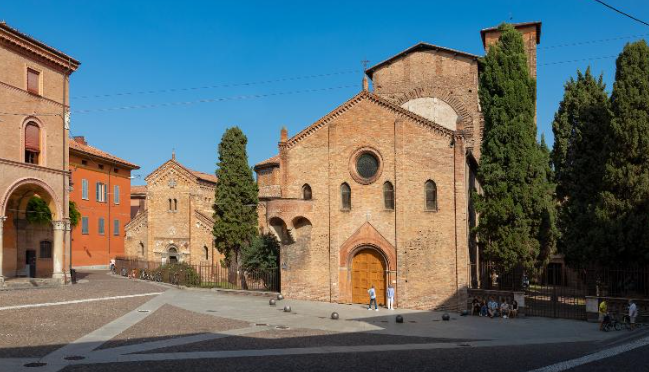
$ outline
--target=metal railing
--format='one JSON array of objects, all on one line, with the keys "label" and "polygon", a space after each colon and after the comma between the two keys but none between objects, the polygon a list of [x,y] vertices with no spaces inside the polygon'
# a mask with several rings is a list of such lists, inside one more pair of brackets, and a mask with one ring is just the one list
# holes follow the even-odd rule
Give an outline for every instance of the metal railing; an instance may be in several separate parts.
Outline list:
[{"label": "metal railing", "polygon": [[240,271],[235,267],[224,267],[219,265],[178,263],[163,263],[130,258],[122,257],[115,260],[116,273],[135,278],[191,287],[232,289],[256,291],[269,291],[278,292],[280,288],[279,275],[279,270],[246,270]]}]

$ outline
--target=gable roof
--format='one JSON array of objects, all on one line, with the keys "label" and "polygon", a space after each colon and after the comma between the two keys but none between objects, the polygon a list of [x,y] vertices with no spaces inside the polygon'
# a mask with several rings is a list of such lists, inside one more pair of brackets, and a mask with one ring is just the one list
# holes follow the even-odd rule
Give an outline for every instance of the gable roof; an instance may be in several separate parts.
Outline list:
[{"label": "gable roof", "polygon": [[186,167],[177,161],[174,156],[174,158],[170,159],[161,165],[144,178],[147,180],[154,174],[164,167],[166,165],[171,163],[177,166],[187,173],[187,175],[192,177],[197,180],[204,181],[209,183],[216,184],[218,179],[215,175],[211,175],[206,173],[190,169]]},{"label": "gable roof", "polygon": [[112,162],[127,168],[132,169],[141,169],[138,165],[132,163],[111,154],[96,148],[85,143],[81,143],[74,139],[69,139],[69,149],[71,153],[76,153],[82,155],[89,155],[93,157],[100,158],[109,162]]},{"label": "gable roof", "polygon": [[304,129],[286,141],[286,147],[290,148],[319,129],[323,127],[331,121],[360,102],[366,100],[385,108],[393,112],[398,116],[405,117],[421,125],[429,128],[439,134],[450,137],[454,136],[455,132],[443,126],[392,103],[371,92],[363,90],[359,93],[308,127]]},{"label": "gable roof", "polygon": [[481,56],[473,54],[449,48],[431,44],[424,42],[419,42],[413,46],[408,48],[393,56],[369,68],[365,72],[371,79],[374,72],[381,67],[407,55],[416,51],[424,50],[428,50],[443,51],[457,55],[461,55],[468,58],[477,60]]},{"label": "gable roof", "polygon": [[135,186],[131,186],[131,195],[138,194],[146,194],[147,190],[147,186],[145,185],[133,185]]},{"label": "gable roof", "polygon": [[[510,24],[515,28],[522,28],[528,26],[536,26],[536,43],[539,44],[540,42],[542,21],[532,21],[530,22],[526,22],[516,23]],[[496,26],[492,27],[486,28],[480,31],[483,47],[486,47],[485,42],[485,33],[492,31],[496,31],[501,26]]]},{"label": "gable roof", "polygon": [[272,157],[256,164],[254,167],[255,170],[262,168],[280,164],[280,160],[279,155],[276,155]]}]

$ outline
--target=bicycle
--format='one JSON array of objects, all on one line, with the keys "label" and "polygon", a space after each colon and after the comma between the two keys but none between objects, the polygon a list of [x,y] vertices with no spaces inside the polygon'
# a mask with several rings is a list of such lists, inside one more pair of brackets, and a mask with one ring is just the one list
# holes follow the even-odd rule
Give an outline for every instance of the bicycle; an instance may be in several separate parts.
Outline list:
[{"label": "bicycle", "polygon": [[608,332],[613,329],[619,332],[622,328],[622,323],[618,321],[615,317],[611,315],[607,315],[608,319],[607,321],[605,317],[605,323],[603,327],[604,332]]}]

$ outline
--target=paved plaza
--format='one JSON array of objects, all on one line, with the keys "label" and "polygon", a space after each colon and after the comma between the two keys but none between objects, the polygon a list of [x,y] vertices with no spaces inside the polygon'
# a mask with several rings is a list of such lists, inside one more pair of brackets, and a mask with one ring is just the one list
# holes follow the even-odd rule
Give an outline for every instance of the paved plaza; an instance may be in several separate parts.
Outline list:
[{"label": "paved plaza", "polygon": [[[142,368],[152,371],[191,371],[217,368],[221,371],[268,370],[273,371],[302,370],[369,370],[532,371],[588,370],[587,366],[610,363],[609,358],[621,354],[646,355],[649,343],[645,330],[604,333],[597,330],[597,325],[585,322],[542,318],[492,319],[451,314],[451,320],[443,321],[439,312],[396,310],[369,311],[362,305],[346,305],[290,300],[277,301],[277,306],[269,306],[268,296],[178,288],[114,276],[102,271],[81,273],[79,284],[56,288],[32,289],[0,292],[0,371],[109,371]],[[329,315],[334,311],[340,313],[340,319],[332,320]],[[394,322],[399,313],[406,321],[401,324]],[[292,312],[283,312],[284,305],[291,306]]]}]

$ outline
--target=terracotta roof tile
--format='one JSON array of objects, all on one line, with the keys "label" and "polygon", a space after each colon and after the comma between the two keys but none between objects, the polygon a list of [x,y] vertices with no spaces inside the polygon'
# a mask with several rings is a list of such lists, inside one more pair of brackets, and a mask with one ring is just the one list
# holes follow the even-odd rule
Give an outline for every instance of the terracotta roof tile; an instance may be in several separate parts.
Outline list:
[{"label": "terracotta roof tile", "polygon": [[70,139],[69,143],[69,147],[71,152],[76,152],[85,154],[101,158],[110,161],[118,163],[123,166],[133,169],[139,169],[140,167],[135,164],[98,149],[89,145],[80,143],[73,139]]},{"label": "terracotta roof tile", "polygon": [[275,164],[279,165],[280,161],[279,155],[276,155],[272,157],[256,164],[255,167],[255,168],[270,165],[275,165]]},{"label": "terracotta roof tile", "polygon": [[203,172],[192,170],[188,168],[187,168],[193,175],[202,180],[210,182],[216,183],[218,179],[215,175],[208,174]]},{"label": "terracotta roof tile", "polygon": [[134,185],[136,186],[131,186],[131,194],[145,194],[147,191],[147,186],[145,185]]}]

